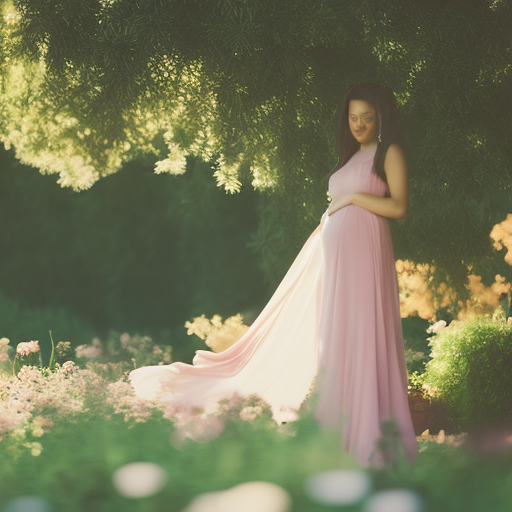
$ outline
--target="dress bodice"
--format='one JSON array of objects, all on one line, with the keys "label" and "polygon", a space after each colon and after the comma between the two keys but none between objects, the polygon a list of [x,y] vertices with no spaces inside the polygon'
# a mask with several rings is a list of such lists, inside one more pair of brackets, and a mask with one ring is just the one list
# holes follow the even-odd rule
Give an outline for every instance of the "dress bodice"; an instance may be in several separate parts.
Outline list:
[{"label": "dress bodice", "polygon": [[374,158],[377,146],[374,146],[357,151],[346,164],[332,174],[329,180],[328,190],[333,200],[355,192],[362,192],[380,196],[384,196],[388,190],[387,184],[375,173],[372,170]]}]

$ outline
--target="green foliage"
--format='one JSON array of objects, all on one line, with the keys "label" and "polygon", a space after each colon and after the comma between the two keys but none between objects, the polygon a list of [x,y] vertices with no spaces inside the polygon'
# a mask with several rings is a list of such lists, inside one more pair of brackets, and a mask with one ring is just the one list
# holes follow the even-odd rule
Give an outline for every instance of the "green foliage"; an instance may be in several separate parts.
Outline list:
[{"label": "green foliage", "polygon": [[143,423],[126,423],[121,415],[115,415],[108,420],[93,413],[77,422],[58,421],[50,432],[35,440],[42,444],[42,453],[34,457],[28,449],[19,449],[20,439],[12,438],[0,443],[0,506],[5,504],[9,498],[19,495],[38,495],[48,500],[55,512],[72,510],[78,512],[101,506],[104,511],[139,510],[139,500],[130,500],[119,495],[112,485],[112,473],[121,466],[130,462],[145,461],[158,464],[169,473],[169,484],[156,496],[144,499],[145,510],[163,510],[180,511],[199,493],[219,490],[250,480],[270,481],[283,486],[295,495],[300,504],[296,510],[311,510],[311,504],[304,496],[302,486],[306,477],[318,471],[343,467],[357,467],[351,458],[341,452],[337,439],[329,433],[322,433],[317,423],[311,418],[304,418],[301,423],[281,432],[273,420],[264,417],[251,421],[227,419],[223,432],[219,437],[207,442],[186,441],[176,443],[176,428],[168,420],[160,419],[156,416]]},{"label": "green foliage", "polygon": [[[447,2],[440,4],[372,0],[368,2],[328,0],[321,1],[217,0],[209,2],[148,0],[142,4],[130,0],[71,2],[59,0],[3,0],[2,34],[0,139],[16,148],[18,158],[47,172],[60,174],[60,184],[83,190],[143,152],[160,158],[155,170],[179,175],[184,169],[185,154],[208,160],[220,186],[235,193],[243,182],[276,191],[276,197],[265,201],[261,227],[253,242],[263,257],[268,281],[275,282],[279,259],[289,262],[325,208],[326,176],[333,165],[332,116],[345,90],[356,81],[372,80],[393,88],[402,107],[410,171],[410,215],[396,225],[396,254],[417,261],[435,261],[437,269],[449,270],[461,287],[469,264],[479,273],[486,269],[492,250],[487,234],[508,213],[512,166],[507,148],[512,107],[506,99],[511,80],[508,29],[512,19],[512,10],[508,2]],[[266,236],[277,217],[290,235],[291,243],[274,246],[275,238]]]},{"label": "green foliage", "polygon": [[[311,417],[303,417],[286,432],[280,432],[265,417],[255,421],[228,420],[222,435],[208,442],[188,441],[180,445],[171,442],[175,430],[170,422],[155,417],[143,423],[127,424],[119,414],[107,419],[92,415],[78,422],[57,422],[52,431],[37,439],[42,445],[41,455],[33,455],[30,450],[18,450],[14,439],[4,441],[0,446],[0,507],[16,496],[37,496],[45,498],[55,512],[102,510],[106,512],[159,511],[181,512],[198,494],[226,489],[243,482],[261,480],[281,485],[292,495],[294,512],[322,512],[333,508],[310,501],[305,492],[306,479],[317,472],[341,468],[355,468],[355,464],[340,452],[337,439],[319,428]],[[384,471],[369,472],[373,492],[389,489],[411,489],[425,500],[428,510],[459,512],[480,512],[491,504],[494,512],[507,512],[512,504],[511,486],[503,485],[503,477],[512,471],[512,460],[509,454],[485,458],[463,447],[422,443],[417,468],[406,472]],[[113,472],[125,464],[141,461],[155,463],[164,469],[170,477],[162,491],[148,498],[130,499],[117,494],[112,482]],[[364,510],[364,502],[345,509],[357,512]]]},{"label": "green foliage", "polygon": [[240,311],[251,322],[264,302],[267,291],[257,267],[255,255],[247,246],[257,225],[256,193],[249,188],[234,196],[228,196],[209,179],[209,166],[193,159],[189,160],[187,173],[179,177],[152,174],[150,162],[140,160],[127,165],[123,172],[101,181],[92,189],[77,195],[70,190],[56,187],[54,178],[37,174],[15,162],[12,154],[0,153],[2,168],[0,176],[0,216],[8,220],[2,226],[2,249],[0,257],[0,335],[16,341],[35,338],[42,341],[46,359],[49,355],[48,330],[52,330],[56,341],[71,340],[77,345],[90,342],[95,334],[105,340],[109,330],[146,334],[163,343],[172,343],[179,357],[187,361],[195,349],[184,328],[185,321],[198,314],[229,316]]},{"label": "green foliage", "polygon": [[429,326],[429,322],[417,316],[412,316],[402,319],[402,323],[406,363],[409,376],[415,373],[423,373],[425,364],[429,357],[430,349],[426,335],[426,330]]},{"label": "green foliage", "polygon": [[94,331],[90,324],[82,319],[63,306],[32,307],[11,298],[0,292],[0,324],[1,332],[0,337],[8,337],[13,344],[24,341],[39,340],[43,353],[44,362],[48,362],[51,354],[51,343],[49,329],[59,340],[73,340],[77,344],[89,342],[94,335]]},{"label": "green foliage", "polygon": [[[0,374],[1,437],[0,450],[0,508],[4,508],[13,497],[30,496],[43,498],[54,512],[95,510],[136,512],[183,511],[194,498],[204,493],[227,489],[242,482],[259,481],[273,482],[284,488],[292,496],[294,512],[323,512],[327,507],[311,500],[304,485],[310,476],[333,469],[359,469],[357,463],[341,449],[339,432],[322,428],[311,413],[310,403],[305,402],[297,421],[278,426],[272,419],[270,408],[257,396],[229,398],[221,401],[218,414],[206,417],[200,410],[188,415],[172,409],[164,411],[164,415],[133,395],[133,389],[124,379],[124,363],[88,363],[84,370],[68,361],[51,373],[25,367],[17,378]],[[427,510],[458,512],[479,512],[489,506],[496,512],[507,512],[512,505],[511,487],[503,484],[503,476],[512,472],[512,450],[501,447],[495,452],[472,449],[469,443],[457,445],[419,440],[418,460],[411,469],[400,456],[397,464],[385,470],[364,470],[371,482],[370,492],[356,503],[345,508],[354,512],[368,510],[366,500],[387,489],[408,489],[423,498]],[[145,498],[131,499],[118,494],[112,478],[116,470],[133,462],[151,462],[166,472],[168,479],[160,492]],[[435,354],[458,344],[451,339],[461,332],[465,333],[466,345],[475,345],[474,340],[497,341],[498,346],[510,346],[511,329],[504,324],[478,318],[457,330],[450,326],[442,331],[446,341]],[[149,339],[123,336],[117,339],[112,337],[106,345],[106,352],[115,359],[124,356],[149,357],[154,347]],[[396,450],[398,443],[396,425],[388,421],[382,424],[383,437],[379,443],[382,450]],[[490,350],[477,351],[475,357],[483,361]],[[489,365],[485,364],[485,372],[489,375]]]},{"label": "green foliage", "polygon": [[420,380],[435,392],[437,398],[450,405],[456,416],[453,420],[458,427],[466,431],[484,427],[509,425],[512,420],[512,374],[509,370],[512,366],[512,328],[502,321],[483,317],[478,317],[468,322],[453,322],[430,339],[431,353],[431,360],[426,364],[425,371]]}]

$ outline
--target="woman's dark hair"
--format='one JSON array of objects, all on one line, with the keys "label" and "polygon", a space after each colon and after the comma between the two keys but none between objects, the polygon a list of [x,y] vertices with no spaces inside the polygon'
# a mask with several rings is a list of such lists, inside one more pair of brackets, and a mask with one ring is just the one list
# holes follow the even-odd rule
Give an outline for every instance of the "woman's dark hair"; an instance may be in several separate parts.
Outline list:
[{"label": "woman's dark hair", "polygon": [[371,83],[358,83],[351,87],[337,107],[335,115],[335,146],[339,159],[333,171],[339,169],[353,156],[360,146],[352,134],[348,122],[348,112],[350,100],[362,100],[368,102],[376,109],[377,129],[381,137],[381,141],[378,145],[374,159],[373,170],[380,178],[387,182],[384,167],[384,160],[388,147],[394,143],[402,144],[399,131],[399,114],[396,99],[392,91],[386,87]]}]

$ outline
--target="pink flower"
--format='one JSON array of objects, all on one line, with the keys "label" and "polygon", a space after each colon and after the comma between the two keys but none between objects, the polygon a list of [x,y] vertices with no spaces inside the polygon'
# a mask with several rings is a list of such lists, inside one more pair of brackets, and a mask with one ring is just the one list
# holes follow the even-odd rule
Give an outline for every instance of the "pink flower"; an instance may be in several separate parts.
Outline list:
[{"label": "pink flower", "polygon": [[84,345],[76,346],[75,351],[77,357],[81,357],[91,359],[99,357],[102,353],[102,348],[98,346],[90,345]]},{"label": "pink flower", "polygon": [[187,438],[191,439],[197,442],[207,442],[218,437],[222,432],[224,430],[225,424],[221,419],[216,416],[207,416],[205,417],[197,416],[192,419],[183,423],[176,425],[177,428],[173,435],[172,439],[175,443],[180,444]]},{"label": "pink flower", "polygon": [[21,425],[31,417],[32,404],[14,399],[9,399],[0,401],[0,440],[10,431],[15,429]]},{"label": "pink flower", "polygon": [[28,342],[22,342],[17,345],[16,352],[21,356],[27,356],[33,353],[37,353],[40,352],[39,341],[32,341]]},{"label": "pink flower", "polygon": [[153,410],[147,400],[136,397],[132,386],[128,383],[121,381],[119,381],[109,384],[107,388],[108,392],[106,402],[114,407],[114,412],[117,414],[124,414],[125,421],[129,421],[132,417],[137,422],[142,422],[151,417]]},{"label": "pink flower", "polygon": [[240,412],[240,418],[245,421],[252,421],[261,416],[263,412],[263,408],[260,406],[255,406],[253,407],[249,406],[245,406]]}]

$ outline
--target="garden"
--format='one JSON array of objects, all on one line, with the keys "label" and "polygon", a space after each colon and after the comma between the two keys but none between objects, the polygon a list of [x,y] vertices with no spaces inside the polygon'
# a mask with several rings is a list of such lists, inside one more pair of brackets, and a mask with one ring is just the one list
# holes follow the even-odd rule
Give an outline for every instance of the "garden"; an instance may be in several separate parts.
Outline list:
[{"label": "garden", "polygon": [[[170,362],[171,347],[160,347],[149,338],[122,334],[71,349],[70,342],[56,342],[45,366],[38,341],[22,342],[15,347],[5,337],[0,340],[1,381],[0,421],[0,494],[5,511],[124,510],[212,511],[216,510],[315,511],[332,510],[375,511],[453,511],[508,510],[512,501],[511,485],[505,477],[512,468],[511,390],[509,369],[512,362],[512,323],[499,308],[493,318],[489,315],[438,325],[429,338],[430,358],[423,373],[411,374],[410,398],[420,393],[428,404],[445,405],[442,429],[418,433],[419,453],[416,465],[411,469],[401,451],[394,422],[383,422],[380,449],[393,453],[393,464],[387,469],[363,469],[341,449],[337,434],[319,428],[306,400],[296,421],[277,425],[268,406],[256,396],[243,397],[235,395],[222,401],[216,413],[205,414],[200,410],[184,414],[135,397],[126,373],[135,366]],[[240,334],[241,318],[209,321],[202,316],[187,324],[190,330],[225,346]],[[428,419],[435,430],[435,414]]]},{"label": "garden", "polygon": [[[510,56],[511,5],[505,0],[460,0],[436,4],[394,1],[156,0],[0,0],[0,298],[0,512],[455,512],[510,511],[512,507],[512,238],[510,129],[512,64]],[[408,172],[409,208],[408,217],[391,222],[408,379],[408,401],[420,452],[414,467],[406,462],[395,421],[382,421],[378,448],[390,462],[387,468],[363,468],[340,446],[339,433],[322,428],[313,416],[314,396],[305,399],[294,421],[275,423],[270,406],[258,395],[225,397],[214,412],[184,410],[136,397],[127,375],[137,367],[191,361],[197,349],[221,352],[233,345],[256,319],[328,205],[327,181],[336,163],[333,118],[339,99],[353,84],[365,81],[387,85],[394,93],[400,112]]]}]

